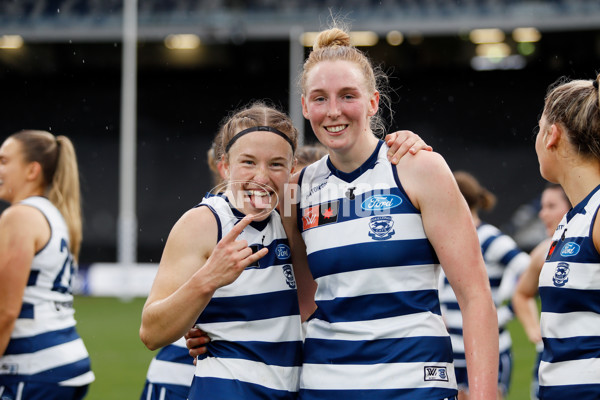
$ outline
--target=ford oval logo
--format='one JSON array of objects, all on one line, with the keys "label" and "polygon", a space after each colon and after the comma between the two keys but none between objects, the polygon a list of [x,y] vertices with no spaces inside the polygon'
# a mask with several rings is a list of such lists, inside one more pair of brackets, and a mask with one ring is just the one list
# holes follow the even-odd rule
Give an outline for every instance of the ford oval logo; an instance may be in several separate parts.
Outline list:
[{"label": "ford oval logo", "polygon": [[561,256],[566,257],[574,256],[578,254],[580,250],[580,246],[577,243],[573,242],[567,242],[563,247],[560,252]]},{"label": "ford oval logo", "polygon": [[361,205],[362,210],[384,210],[393,208],[399,206],[402,202],[402,198],[396,195],[375,195],[368,197]]},{"label": "ford oval logo", "polygon": [[284,260],[290,258],[291,253],[290,249],[287,245],[283,244],[280,244],[276,246],[275,253],[277,258],[281,260]]}]

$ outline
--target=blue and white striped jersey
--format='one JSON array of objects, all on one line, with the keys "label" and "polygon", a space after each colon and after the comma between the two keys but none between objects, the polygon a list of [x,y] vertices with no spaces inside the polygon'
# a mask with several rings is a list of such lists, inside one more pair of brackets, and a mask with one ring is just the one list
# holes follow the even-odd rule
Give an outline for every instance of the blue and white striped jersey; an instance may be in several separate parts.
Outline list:
[{"label": "blue and white striped jersey", "polygon": [[568,212],[558,226],[553,236],[549,253],[539,278],[539,291],[542,303],[541,326],[544,348],[539,370],[540,399],[563,399],[567,397],[583,400],[600,398],[600,256],[593,242],[592,231],[600,204],[600,186],[597,186],[587,197]]},{"label": "blue and white striped jersey", "polygon": [[306,245],[310,269],[318,285],[315,297],[318,309],[308,323],[304,351],[304,360],[300,388],[300,399],[440,399],[457,395],[450,340],[442,319],[438,295],[439,261],[425,234],[420,213],[411,203],[398,178],[396,169],[386,158],[387,147],[380,142],[371,157],[353,173],[345,173],[336,169],[327,157],[305,168],[300,179],[300,195],[298,207],[298,224]]},{"label": "blue and white striped jersey", "polygon": [[[486,267],[494,302],[497,308],[499,329],[499,353],[509,350],[512,344],[510,333],[505,327],[514,317],[510,306],[502,303],[510,298],[516,286],[518,276],[528,267],[530,259],[529,255],[521,250],[513,239],[491,224],[481,223],[477,228],[477,233]],[[451,337],[454,354],[454,362],[456,367],[466,367],[465,351],[464,346],[462,324],[462,316],[455,294],[442,272],[442,281],[440,291],[440,300],[442,304],[442,311]],[[501,290],[502,286],[507,290]]]},{"label": "blue and white striped jersey", "polygon": [[[166,387],[172,392],[181,397],[185,398],[189,392],[194,373],[195,367],[193,364],[193,359],[189,354],[184,338],[181,338],[175,342],[160,349],[157,354],[152,360],[147,372],[146,385],[158,385]],[[169,400],[167,396],[164,400]]]},{"label": "blue and white striped jersey", "polygon": [[[199,399],[293,399],[297,397],[302,358],[302,333],[295,279],[293,274],[289,244],[278,212],[273,212],[265,221],[253,221],[239,236],[257,248],[268,247],[269,253],[255,264],[249,267],[231,284],[218,289],[209,303],[197,320],[196,326],[209,334],[211,341],[207,347],[207,354],[198,359],[189,397],[190,400]],[[232,207],[223,195],[208,195],[199,206],[209,207],[213,212],[219,225],[219,240],[244,216]]]},{"label": "blue and white striped jersey", "polygon": [[48,199],[41,197],[29,197],[20,203],[39,209],[44,215],[50,225],[51,235],[47,245],[35,255],[32,262],[30,274],[24,294],[22,308],[14,328],[7,348],[0,360],[0,384],[28,381],[53,383],[65,386],[84,386],[94,381],[94,375],[91,369],[89,356],[82,340],[76,331],[73,306],[72,281],[76,266],[69,247],[69,232],[62,215]]}]

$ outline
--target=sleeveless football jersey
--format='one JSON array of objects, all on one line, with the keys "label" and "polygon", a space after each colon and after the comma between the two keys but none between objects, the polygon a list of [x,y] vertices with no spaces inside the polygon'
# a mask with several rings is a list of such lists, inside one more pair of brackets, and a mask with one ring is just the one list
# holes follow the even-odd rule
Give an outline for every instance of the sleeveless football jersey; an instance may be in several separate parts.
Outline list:
[{"label": "sleeveless football jersey", "polygon": [[[253,222],[238,236],[256,250],[266,246],[270,252],[254,265],[247,267],[234,282],[217,290],[209,303],[198,319],[196,326],[209,334],[211,341],[207,347],[207,353],[198,359],[189,399],[293,399],[297,397],[302,357],[301,326],[295,279],[293,274],[289,244],[278,212],[273,212],[266,220]],[[199,206],[209,207],[215,215],[219,228],[219,241],[244,215],[232,208],[223,195],[207,195]]]},{"label": "sleeveless football jersey", "polygon": [[91,370],[89,356],[82,340],[76,331],[73,306],[72,281],[76,266],[69,248],[69,233],[65,221],[60,213],[48,199],[41,197],[30,197],[19,203],[37,208],[43,213],[49,224],[52,233],[48,242],[33,258],[30,274],[24,294],[22,308],[14,328],[7,348],[0,360],[0,386],[5,382],[13,383],[25,381],[54,383],[65,386],[85,386],[94,380],[94,375]]},{"label": "sleeveless football jersey", "polygon": [[298,207],[298,225],[306,245],[310,269],[318,285],[315,297],[318,308],[308,323],[304,351],[304,360],[300,388],[300,399],[440,399],[457,395],[450,339],[441,316],[437,290],[440,266],[436,255],[425,234],[420,213],[411,203],[386,155],[388,148],[380,141],[375,151],[363,165],[351,173],[345,173],[336,169],[327,157],[305,168],[300,178],[300,195]]},{"label": "sleeveless football jersey", "polygon": [[[512,343],[510,333],[505,326],[513,319],[513,313],[509,306],[502,303],[511,296],[513,292],[500,293],[501,282],[505,286],[505,279],[511,280],[506,286],[514,290],[517,282],[516,278],[528,267],[530,259],[528,254],[520,250],[513,239],[491,224],[481,223],[477,228],[477,233],[486,267],[494,302],[497,308],[499,328],[499,349],[500,353],[510,350]],[[444,277],[442,287],[440,291],[440,298],[443,314],[451,336],[454,355],[454,363],[456,367],[466,367],[466,363],[462,325],[462,315],[455,295],[447,279]]]},{"label": "sleeveless football jersey", "polygon": [[[146,386],[151,384],[155,386],[158,385],[166,387],[171,391],[182,397],[186,397],[189,392],[194,373],[195,367],[193,364],[193,359],[189,354],[184,338],[181,338],[175,342],[160,349],[157,354],[152,360],[148,369],[146,382]],[[168,396],[163,400],[169,400]]]},{"label": "sleeveless football jersey", "polygon": [[539,399],[563,399],[567,397],[583,400],[600,398],[600,257],[593,243],[592,231],[600,203],[600,186],[592,191],[587,197],[568,212],[558,226],[553,236],[550,249],[539,279],[539,291],[542,303],[541,326],[544,348],[539,369]]}]

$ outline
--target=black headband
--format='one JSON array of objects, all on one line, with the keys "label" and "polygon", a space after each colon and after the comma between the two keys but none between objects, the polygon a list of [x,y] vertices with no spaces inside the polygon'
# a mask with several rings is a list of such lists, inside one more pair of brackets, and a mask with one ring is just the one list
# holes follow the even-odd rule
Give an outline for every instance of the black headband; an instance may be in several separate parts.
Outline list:
[{"label": "black headband", "polygon": [[274,128],[267,126],[256,126],[241,131],[234,135],[227,144],[225,148],[225,153],[227,153],[231,147],[235,142],[238,139],[245,134],[257,131],[268,131],[274,133],[278,135],[284,139],[292,146],[292,149],[295,153],[295,146],[290,138],[286,135],[280,131]]},{"label": "black headband", "polygon": [[596,89],[600,88],[599,87],[598,81],[596,80],[594,80],[593,83],[593,87]]}]

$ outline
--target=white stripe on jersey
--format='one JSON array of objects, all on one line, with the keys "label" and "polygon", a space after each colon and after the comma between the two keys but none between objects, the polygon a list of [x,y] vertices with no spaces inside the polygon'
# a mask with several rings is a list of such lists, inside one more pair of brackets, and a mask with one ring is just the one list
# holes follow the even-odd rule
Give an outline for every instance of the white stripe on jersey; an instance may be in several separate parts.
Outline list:
[{"label": "white stripe on jersey", "polygon": [[[318,283],[323,279],[327,279],[327,285],[326,290],[317,291],[316,301],[332,300],[340,296],[340,298],[373,294],[423,290],[429,290],[436,285],[438,278],[438,269],[428,265],[410,265],[399,267],[384,267],[373,269],[367,269],[338,273],[334,275],[330,275],[314,280]],[[372,279],[373,274],[377,274],[378,278],[377,280]],[[362,282],[362,285],[355,285],[355,282]]]},{"label": "white stripe on jersey", "polygon": [[[259,320],[245,321],[216,322],[212,323],[201,323],[202,328],[210,333],[211,340],[223,340],[224,336],[229,342],[246,341],[257,341],[274,343],[292,341],[297,341],[301,336],[301,324],[300,320],[296,315],[279,317]],[[271,329],[274,326],[282,326],[283,325],[288,328],[280,331]],[[255,306],[260,308],[260,303]]]},{"label": "white stripe on jersey", "polygon": [[23,338],[64,329],[74,326],[73,313],[62,311],[64,310],[57,311],[56,307],[53,302],[47,302],[34,305],[35,323],[31,323],[32,320],[22,319],[20,323],[16,324],[11,335],[12,338]]},{"label": "white stripe on jersey", "polygon": [[185,364],[165,361],[157,360],[155,357],[151,362],[147,376],[148,381],[158,384],[169,384],[189,386],[191,385],[194,374],[195,366],[192,364]]},{"label": "white stripe on jersey", "polygon": [[[585,359],[573,360],[561,362],[549,363],[541,361],[540,366],[539,382],[541,386],[592,384],[597,384],[600,380],[600,359]],[[565,398],[568,398],[568,394],[565,392]]]},{"label": "white stripe on jersey", "polygon": [[307,337],[314,339],[343,340],[357,340],[357,336],[361,340],[391,339],[411,337],[432,336],[447,337],[444,323],[441,317],[435,314],[426,313],[417,313],[395,317],[363,321],[343,322],[329,323],[325,321],[317,319],[311,319],[307,329]]},{"label": "white stripe on jersey", "polygon": [[581,336],[600,336],[600,315],[593,312],[581,312],[559,313],[553,313],[545,312],[540,322],[542,331],[545,333],[544,337],[551,338],[569,338]]},{"label": "white stripe on jersey", "polygon": [[[311,245],[308,254],[326,249],[359,244],[362,243],[373,243],[373,239],[368,234],[368,230],[366,227],[365,219],[354,219],[345,222],[320,226],[316,229],[309,229],[311,236]],[[402,240],[425,239],[426,237],[420,216],[419,214],[391,214],[395,226],[403,228],[395,230],[394,240]],[[345,234],[339,235],[342,228]]]},{"label": "white stripe on jersey", "polygon": [[[569,262],[569,269],[577,271],[577,274],[569,274],[568,278],[569,286],[576,288],[579,290],[600,290],[600,273],[598,273],[598,264],[592,263],[587,263]],[[558,262],[547,262],[541,272],[539,281],[540,283],[540,287],[555,287],[552,282]]]},{"label": "white stripe on jersey", "polygon": [[256,384],[278,390],[283,390],[291,392],[297,391],[301,367],[284,367],[266,364],[243,359],[217,358],[209,357],[202,360],[203,365],[203,369],[196,369],[195,375],[199,377],[212,377],[226,379],[233,379]]},{"label": "white stripe on jersey", "polygon": [[[448,381],[427,381],[423,379],[427,367],[445,368],[449,382],[456,382],[453,363],[436,362],[388,363],[369,365],[355,365],[313,364],[307,363],[303,364],[303,372],[308,372],[308,378],[303,378],[301,388],[308,388],[312,390],[338,390],[342,388],[346,390],[367,390],[375,388],[382,390],[386,389],[421,388],[439,387],[448,388]],[[451,386],[456,388],[455,384]]]},{"label": "white stripe on jersey", "polygon": [[[12,355],[6,355],[2,357],[2,364],[9,364],[18,363],[19,367],[19,374],[36,374],[40,372],[59,367],[87,358],[87,353],[82,357],[82,349],[85,350],[82,339],[76,339],[76,340],[41,350],[33,353],[29,353]],[[9,371],[5,371],[0,368],[0,376]]]},{"label": "white stripe on jersey", "polygon": [[88,372],[77,377],[63,381],[58,384],[61,386],[83,386],[94,380],[94,375],[92,371],[88,371]]}]

